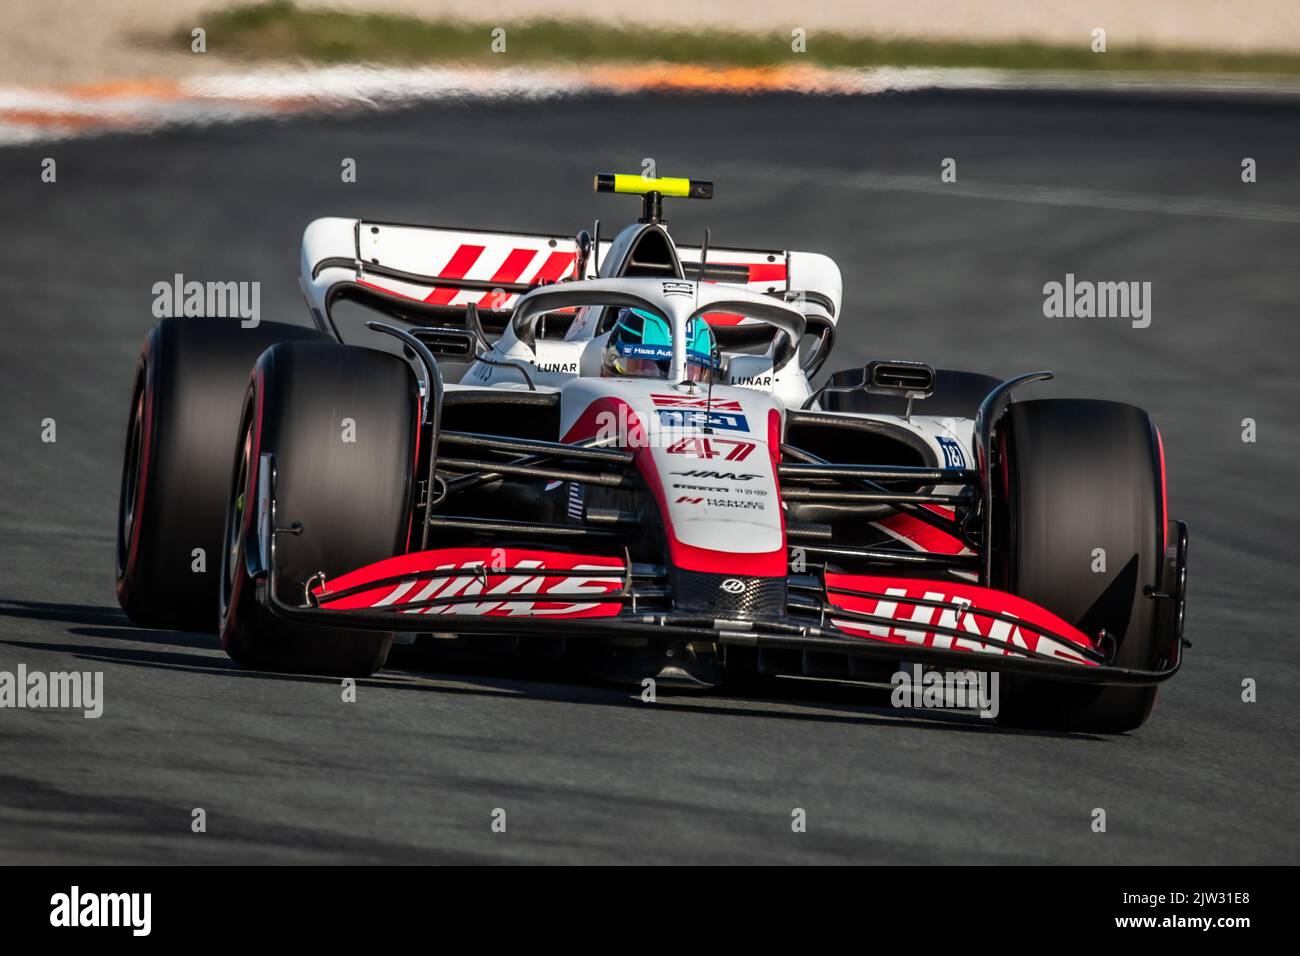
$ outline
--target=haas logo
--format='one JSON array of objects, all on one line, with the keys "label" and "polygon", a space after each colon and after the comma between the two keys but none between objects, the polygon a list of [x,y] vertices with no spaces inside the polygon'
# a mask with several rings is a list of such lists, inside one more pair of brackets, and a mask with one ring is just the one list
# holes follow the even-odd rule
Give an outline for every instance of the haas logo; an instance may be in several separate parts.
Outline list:
[{"label": "haas logo", "polygon": [[745,582],[737,578],[729,578],[720,583],[720,590],[733,595],[740,594],[746,590],[746,586]]},{"label": "haas logo", "polygon": [[722,480],[732,480],[743,482],[764,477],[760,474],[750,473],[734,473],[709,470],[694,469],[682,471],[672,471],[673,475],[703,479]]}]

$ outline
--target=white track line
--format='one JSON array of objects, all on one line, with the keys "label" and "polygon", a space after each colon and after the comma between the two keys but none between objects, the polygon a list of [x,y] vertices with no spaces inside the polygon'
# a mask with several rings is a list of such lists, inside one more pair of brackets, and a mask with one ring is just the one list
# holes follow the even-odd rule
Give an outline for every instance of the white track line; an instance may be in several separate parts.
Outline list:
[{"label": "white track line", "polygon": [[813,185],[884,193],[912,193],[979,200],[1184,216],[1294,224],[1300,223],[1300,208],[1273,204],[1077,188],[1006,183],[940,183],[937,168],[933,178],[912,175],[796,170],[739,162],[731,165],[733,170],[788,184],[794,179]]}]

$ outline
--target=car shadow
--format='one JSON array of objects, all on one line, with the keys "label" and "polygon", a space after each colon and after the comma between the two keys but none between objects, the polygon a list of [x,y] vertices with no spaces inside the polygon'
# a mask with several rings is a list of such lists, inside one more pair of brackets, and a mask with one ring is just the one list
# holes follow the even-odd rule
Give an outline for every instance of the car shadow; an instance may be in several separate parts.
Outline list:
[{"label": "car shadow", "polygon": [[[894,708],[888,702],[888,691],[845,682],[773,679],[743,691],[658,691],[658,701],[674,713],[757,718],[964,733],[1051,738],[1104,742],[1109,738],[1088,734],[1000,726],[969,714]],[[220,651],[216,635],[135,627],[118,608],[0,599],[0,616],[66,623],[66,635],[121,642],[122,646],[0,637],[0,645],[66,653],[78,659],[101,664],[147,668],[253,681],[338,684],[340,678],[315,674],[272,672],[241,667]],[[355,681],[362,687],[451,695],[531,699],[598,707],[644,708],[639,687],[615,686],[571,665],[506,658],[487,658],[398,645],[383,672]]]},{"label": "car shadow", "polygon": [[120,608],[75,604],[45,602],[0,598],[0,618],[43,620],[82,624],[129,624],[128,618]]}]

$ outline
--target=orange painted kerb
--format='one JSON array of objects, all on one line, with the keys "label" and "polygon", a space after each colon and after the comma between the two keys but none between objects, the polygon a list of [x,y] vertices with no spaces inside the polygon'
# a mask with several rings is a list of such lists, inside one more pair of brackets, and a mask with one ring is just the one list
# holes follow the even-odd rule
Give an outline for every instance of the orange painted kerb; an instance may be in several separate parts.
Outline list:
[{"label": "orange painted kerb", "polygon": [[[166,120],[150,104],[205,104],[254,107],[260,112],[302,113],[323,104],[330,96],[303,95],[302,90],[278,92],[279,80],[271,76],[263,83],[254,81],[248,94],[216,94],[202,81],[192,83],[159,78],[139,78],[52,88],[12,88],[0,91],[0,123],[31,130],[60,131],[147,126]],[[563,65],[527,69],[539,88],[561,92],[707,92],[742,94],[749,92],[803,92],[809,94],[863,91],[861,73],[805,66],[714,66],[699,64],[657,64]],[[458,76],[488,97],[499,79],[503,90],[520,82],[518,77],[481,68],[451,68],[446,71],[454,88]],[[415,96],[437,100],[442,91],[432,84]],[[289,75],[302,82],[303,73]]]},{"label": "orange painted kerb", "polygon": [[739,93],[759,93],[793,91],[834,93],[846,88],[842,71],[806,66],[788,65],[764,67],[733,67],[687,64],[645,64],[647,65],[614,67],[606,71],[595,70],[600,76],[599,85],[624,91],[653,90]]},{"label": "orange painted kerb", "polygon": [[172,100],[183,99],[185,95],[180,85],[174,81],[161,79],[125,79],[62,87],[57,91],[71,97],[92,100],[132,99]]}]

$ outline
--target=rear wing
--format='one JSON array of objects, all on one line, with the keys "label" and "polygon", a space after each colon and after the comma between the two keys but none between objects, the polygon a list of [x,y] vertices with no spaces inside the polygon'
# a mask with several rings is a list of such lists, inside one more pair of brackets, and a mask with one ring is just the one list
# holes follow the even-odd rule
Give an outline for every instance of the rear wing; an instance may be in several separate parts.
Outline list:
[{"label": "rear wing", "polygon": [[[342,293],[383,303],[385,299],[414,311],[463,310],[473,303],[484,313],[509,313],[519,296],[536,286],[573,278],[594,278],[612,243],[602,239],[586,260],[583,276],[574,275],[580,257],[576,237],[487,230],[465,230],[339,218],[321,218],[309,224],[303,235],[300,282],[318,327],[334,329],[329,307]],[[811,318],[832,326],[839,317],[842,289],[839,269],[829,257],[814,253],[710,247],[703,277],[700,276],[700,247],[676,246],[686,276],[739,287],[792,301]]]}]

